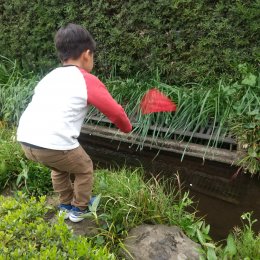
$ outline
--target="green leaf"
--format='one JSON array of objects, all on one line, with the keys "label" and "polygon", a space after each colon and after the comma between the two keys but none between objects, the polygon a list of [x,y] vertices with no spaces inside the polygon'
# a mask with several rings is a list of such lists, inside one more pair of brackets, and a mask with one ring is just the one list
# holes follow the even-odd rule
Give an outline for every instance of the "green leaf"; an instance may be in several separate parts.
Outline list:
[{"label": "green leaf", "polygon": [[217,247],[212,243],[204,243],[204,246],[215,249]]},{"label": "green leaf", "polygon": [[259,109],[256,109],[247,113],[249,115],[259,115]]},{"label": "green leaf", "polygon": [[96,212],[101,198],[101,194],[97,195],[99,196],[96,196],[95,200],[93,201],[92,205],[89,206],[90,211],[92,212]]},{"label": "green leaf", "polygon": [[250,73],[243,79],[241,83],[245,85],[254,86],[256,85],[257,77],[251,73]]},{"label": "green leaf", "polygon": [[205,240],[203,236],[203,235],[199,229],[196,230],[198,231],[196,231],[199,242],[203,245],[205,244]]},{"label": "green leaf", "polygon": [[105,244],[105,240],[103,236],[97,236],[95,243],[98,245],[104,245]]},{"label": "green leaf", "polygon": [[23,175],[19,174],[16,181],[16,185],[20,185],[19,184],[21,180],[22,176]]},{"label": "green leaf", "polygon": [[207,259],[210,260],[217,260],[217,257],[214,249],[210,247],[207,249]]},{"label": "green leaf", "polygon": [[255,118],[256,120],[260,120],[260,113],[256,115]]},{"label": "green leaf", "polygon": [[256,127],[256,123],[252,123],[254,122],[246,124],[245,123],[245,128],[250,129],[254,129]]},{"label": "green leaf", "polygon": [[228,253],[230,257],[231,256],[234,256],[236,254],[237,250],[234,238],[232,234],[229,234],[227,240],[227,246],[225,248],[225,253]]},{"label": "green leaf", "polygon": [[252,157],[257,158],[258,156],[256,150],[252,147],[251,146],[248,150],[248,153],[250,157]]},{"label": "green leaf", "polygon": [[204,232],[207,234],[209,234],[210,229],[210,225],[206,225],[205,229],[204,227]]}]

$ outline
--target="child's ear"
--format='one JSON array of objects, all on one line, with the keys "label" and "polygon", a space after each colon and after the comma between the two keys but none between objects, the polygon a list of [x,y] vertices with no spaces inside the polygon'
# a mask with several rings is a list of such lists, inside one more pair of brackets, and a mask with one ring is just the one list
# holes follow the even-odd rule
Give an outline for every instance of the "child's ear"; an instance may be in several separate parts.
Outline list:
[{"label": "child's ear", "polygon": [[81,56],[81,60],[82,59],[85,61],[89,60],[88,59],[88,57],[87,50],[83,52],[82,51],[80,58]]},{"label": "child's ear", "polygon": [[88,59],[90,59],[88,58],[92,56],[92,54],[90,50],[86,50],[84,53],[85,58]]}]

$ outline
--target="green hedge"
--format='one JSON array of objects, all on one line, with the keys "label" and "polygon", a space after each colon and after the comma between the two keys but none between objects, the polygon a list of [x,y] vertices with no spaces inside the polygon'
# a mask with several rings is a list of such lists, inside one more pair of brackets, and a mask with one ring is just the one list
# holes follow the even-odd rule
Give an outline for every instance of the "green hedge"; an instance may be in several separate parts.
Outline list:
[{"label": "green hedge", "polygon": [[43,216],[48,212],[48,205],[46,208],[45,197],[41,197],[38,202],[35,197],[30,198],[19,192],[14,199],[14,197],[4,197],[0,195],[0,260],[51,259],[59,260],[68,259],[86,259],[101,260],[105,259],[110,260],[115,260],[116,258],[113,254],[109,253],[106,246],[99,247],[92,245],[89,239],[81,236],[74,236],[72,232],[62,218],[58,218],[57,223],[47,223]]},{"label": "green hedge", "polygon": [[54,0],[30,2],[19,0],[12,0],[8,1],[0,0],[0,27],[1,37],[0,46],[1,54],[10,58],[19,60],[23,67],[45,72],[58,64],[53,43],[54,32],[63,24],[73,22],[81,24],[88,28],[98,42],[98,49],[96,61],[96,72],[103,76],[117,75],[123,77],[132,77],[138,75],[146,77],[160,75],[161,81],[177,84],[191,82],[203,82],[214,83],[216,79],[223,76],[234,79],[238,77],[237,65],[241,63],[249,63],[255,69],[259,61],[259,19],[258,12],[260,5],[259,0],[226,0],[218,1],[200,0],[196,1],[188,0],[125,1],[121,0],[114,0],[64,1]]}]

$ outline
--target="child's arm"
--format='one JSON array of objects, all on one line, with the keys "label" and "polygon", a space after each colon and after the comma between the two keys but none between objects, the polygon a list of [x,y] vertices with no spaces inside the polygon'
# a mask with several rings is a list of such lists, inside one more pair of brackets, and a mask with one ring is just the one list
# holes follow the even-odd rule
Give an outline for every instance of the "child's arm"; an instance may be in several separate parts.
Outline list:
[{"label": "child's arm", "polygon": [[86,75],[85,73],[84,77],[87,85],[88,104],[90,104],[94,106],[101,112],[108,117],[109,120],[113,123],[123,132],[127,133],[131,131],[132,130],[132,126],[124,110],[121,105],[120,105],[116,102],[108,91],[104,84],[97,78],[94,76],[90,74]]}]

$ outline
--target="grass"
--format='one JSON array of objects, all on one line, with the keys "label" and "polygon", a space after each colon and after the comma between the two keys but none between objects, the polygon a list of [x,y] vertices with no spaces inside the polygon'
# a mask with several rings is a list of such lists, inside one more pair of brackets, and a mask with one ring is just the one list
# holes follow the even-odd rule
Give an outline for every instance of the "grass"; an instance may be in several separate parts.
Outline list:
[{"label": "grass", "polygon": [[[209,131],[209,140],[199,141],[208,148],[213,147],[223,147],[223,138],[228,135],[233,137],[237,142],[241,152],[236,164],[252,174],[257,174],[260,170],[260,150],[259,145],[260,135],[260,77],[251,73],[245,65],[241,65],[241,81],[227,84],[221,80],[213,86],[205,86],[201,84],[188,84],[184,86],[171,86],[154,80],[150,80],[146,82],[141,82],[134,79],[119,80],[111,78],[105,82],[112,95],[125,109],[134,126],[133,131],[139,139],[139,149],[142,149],[146,137],[151,137],[155,144],[158,138],[169,139],[173,139],[177,138],[177,141],[186,143],[182,158],[183,158],[190,142],[198,142],[194,135],[204,128]],[[35,86],[38,81],[39,77],[31,73],[22,73],[15,63],[1,56],[0,69],[0,120],[15,124],[17,125],[19,119],[22,112],[30,101]],[[166,95],[170,97],[177,105],[177,111],[173,113],[157,113],[146,115],[141,114],[139,105],[145,92],[152,87],[156,87]],[[88,123],[115,127],[110,124],[104,123],[101,119],[105,117],[99,114],[94,108],[90,108],[88,116],[84,122]],[[100,120],[96,121],[90,119],[93,114],[100,116]],[[206,155],[207,148],[204,155]]]},{"label": "grass", "polygon": [[252,220],[252,213],[249,212],[242,214],[241,219],[243,224],[243,228],[234,227],[233,231],[229,235],[226,241],[226,247],[218,247],[218,254],[220,259],[232,259],[236,260],[241,259],[259,259],[260,253],[260,233],[256,234],[252,229],[253,224],[258,220]]},{"label": "grass", "polygon": [[102,194],[103,201],[102,208],[111,216],[114,221],[121,220],[123,225],[128,228],[144,223],[156,224],[174,224],[183,228],[190,236],[194,236],[195,233],[193,225],[197,226],[196,221],[195,214],[190,214],[184,211],[193,203],[187,194],[185,194],[180,201],[178,191],[173,187],[167,189],[171,191],[167,194],[165,194],[167,182],[163,181],[159,182],[156,178],[152,177],[149,181],[145,182],[142,170],[138,169],[132,171],[125,169],[121,169],[120,171],[102,170],[96,172],[96,182],[94,192]]},{"label": "grass", "polygon": [[[155,126],[154,132],[159,132],[161,127],[166,127],[170,130],[163,136],[169,139],[175,130],[183,130],[183,135],[188,130],[194,133],[201,127],[206,127],[210,122],[213,128],[212,134],[217,130],[214,136],[212,135],[212,139],[216,144],[221,136],[228,132],[228,122],[232,113],[234,108],[242,110],[248,107],[248,100],[247,95],[256,97],[250,101],[257,107],[260,103],[258,95],[259,89],[256,87],[248,89],[248,86],[241,86],[236,84],[232,85],[226,85],[221,80],[218,85],[210,88],[197,84],[188,88],[167,85],[159,82],[154,82],[150,84],[129,80],[124,82],[120,81],[108,81],[107,84],[113,96],[122,104],[126,104],[125,108],[130,118],[135,118],[135,132],[145,137],[148,135],[149,128],[145,127],[147,122]],[[143,116],[140,112],[139,106],[141,99],[145,92],[153,86],[155,86],[166,95],[170,97],[173,101],[177,103],[177,111],[174,113],[162,113]]]},{"label": "grass", "polygon": [[[99,227],[99,234],[90,238],[74,237],[61,219],[56,225],[44,222],[44,216],[49,208],[45,206],[45,199],[40,196],[49,193],[51,188],[47,185],[51,185],[49,173],[45,167],[31,162],[24,158],[19,146],[13,138],[14,131],[6,128],[0,130],[0,161],[5,163],[4,171],[0,172],[1,188],[5,185],[13,188],[14,197],[6,198],[0,197],[0,259],[21,259],[25,259],[33,254],[43,258],[48,256],[58,260],[57,255],[63,254],[69,257],[78,257],[84,254],[93,254],[93,259],[116,259],[120,254],[120,250],[124,250],[124,240],[130,229],[144,223],[149,224],[156,224],[175,225],[181,228],[186,235],[202,246],[201,259],[247,259],[256,259],[259,254],[260,234],[254,234],[252,227],[255,221],[251,219],[251,213],[245,213],[242,217],[244,224],[242,229],[235,228],[228,238],[226,246],[219,245],[209,237],[210,227],[204,220],[196,217],[196,209],[191,214],[191,209],[194,205],[187,192],[180,192],[179,186],[172,186],[172,180],[159,179],[155,177],[145,178],[142,169],[130,170],[126,168],[115,170],[97,169],[95,173],[94,194],[99,194],[99,200],[89,216],[94,219]],[[29,169],[28,175],[21,178],[21,182],[17,185],[18,177],[24,174],[24,169]],[[38,199],[31,197],[33,193]]]},{"label": "grass", "polygon": [[[188,213],[185,209],[193,204],[186,192],[182,197],[174,188],[168,193],[164,193],[165,186],[154,178],[144,182],[141,169],[131,171],[126,169],[116,170],[110,170],[98,169],[96,173],[94,192],[100,194],[100,202],[97,208],[97,214],[99,229],[99,233],[93,237],[74,237],[71,232],[60,218],[56,224],[44,222],[44,216],[48,210],[45,203],[45,198],[41,197],[37,200],[19,192],[14,197],[6,198],[0,196],[0,234],[1,240],[0,259],[6,259],[7,255],[13,259],[25,259],[34,254],[41,258],[48,256],[54,259],[60,254],[73,257],[89,254],[93,255],[93,259],[120,259],[121,250],[125,250],[124,240],[130,229],[144,223],[151,224],[177,225],[191,238],[202,246],[201,259],[258,259],[259,253],[260,235],[253,232],[252,227],[255,221],[251,219],[251,213],[246,213],[241,216],[244,224],[242,229],[234,228],[233,232],[228,236],[226,246],[213,242],[208,235],[210,228],[203,220],[195,218],[195,214]],[[8,225],[8,235],[6,232]]]},{"label": "grass", "polygon": [[[209,87],[197,84],[190,84],[189,87],[172,86],[155,81],[148,83],[138,82],[132,78],[125,81],[117,80],[108,80],[107,85],[112,95],[119,103],[123,105],[134,126],[133,132],[139,139],[143,140],[139,146],[141,150],[147,136],[152,137],[155,144],[158,138],[169,139],[176,139],[176,135],[179,142],[186,142],[186,147],[183,152],[183,158],[190,142],[196,142],[195,134],[205,128],[209,133],[209,139],[202,142],[207,148],[214,147],[221,147],[224,145],[223,140],[226,136],[231,136],[237,141],[239,149],[243,146],[247,145],[247,149],[241,154],[236,163],[252,174],[257,174],[260,170],[260,164],[259,160],[260,156],[259,144],[260,122],[260,77],[254,75],[248,71],[244,71],[241,81],[230,84],[220,81],[214,86]],[[167,96],[171,98],[177,105],[177,111],[174,113],[157,113],[146,115],[142,115],[140,111],[140,102],[145,92],[155,86]],[[87,123],[100,124],[100,122],[93,122],[89,116],[86,120]],[[89,114],[98,113],[93,107]],[[100,115],[101,118],[105,116]]]},{"label": "grass", "polygon": [[22,112],[24,111],[30,100],[32,96],[34,87],[38,81],[39,77],[32,73],[23,72],[18,68],[17,63],[10,60],[0,55],[1,64],[0,62],[0,121],[4,121],[16,124],[17,125]]}]

